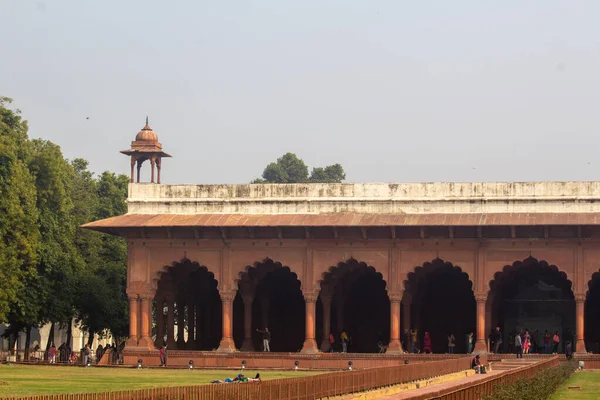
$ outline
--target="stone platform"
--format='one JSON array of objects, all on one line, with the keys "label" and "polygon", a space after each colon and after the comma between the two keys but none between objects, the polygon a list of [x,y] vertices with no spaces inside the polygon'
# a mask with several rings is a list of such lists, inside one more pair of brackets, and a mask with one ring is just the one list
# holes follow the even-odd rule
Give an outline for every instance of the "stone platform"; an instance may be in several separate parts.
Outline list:
[{"label": "stone platform", "polygon": [[[402,354],[398,355],[351,353],[319,353],[315,354],[289,353],[240,352],[228,353],[221,353],[213,351],[198,351],[172,350],[168,353],[167,363],[169,367],[188,367],[190,359],[194,364],[194,368],[241,368],[242,361],[246,361],[246,369],[293,369],[297,360],[299,364],[299,369],[333,370],[348,369],[351,360],[353,369],[360,369],[387,366],[393,366],[402,364],[407,360],[411,363],[417,363],[464,357],[464,354]],[[124,365],[137,365],[138,359],[142,359],[145,366],[160,366],[159,351],[134,350],[124,351]],[[100,365],[109,365],[109,355],[107,354],[101,360]]]}]

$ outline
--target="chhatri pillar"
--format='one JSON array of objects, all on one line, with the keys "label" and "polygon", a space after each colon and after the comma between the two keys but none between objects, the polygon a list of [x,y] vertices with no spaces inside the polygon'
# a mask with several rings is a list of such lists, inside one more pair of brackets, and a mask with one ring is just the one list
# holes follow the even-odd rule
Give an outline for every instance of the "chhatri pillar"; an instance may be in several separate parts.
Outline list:
[{"label": "chhatri pillar", "polygon": [[315,323],[316,307],[316,303],[318,296],[318,292],[316,293],[304,293],[305,305],[306,309],[305,314],[305,339],[303,347],[301,351],[303,353],[318,353],[319,350],[315,338]]},{"label": "chhatri pillar", "polygon": [[236,351],[235,345],[233,339],[233,303],[236,293],[236,290],[224,292],[219,292],[222,304],[222,336],[219,347],[216,351],[220,352],[230,353]]},{"label": "chhatri pillar", "polygon": [[[158,136],[150,127],[148,123],[148,118],[146,118],[146,124],[136,136],[135,140],[131,144],[131,149],[121,151],[121,153],[131,157],[131,175],[130,179],[131,183],[135,182],[140,183],[141,178],[140,173],[142,165],[148,159],[151,165],[151,183],[155,183],[155,169],[158,171],[156,183],[161,184],[161,161],[163,157],[171,157],[170,155],[162,151],[162,145],[158,140]],[[137,164],[137,180],[134,176],[134,171]]]},{"label": "chhatri pillar", "polygon": [[399,354],[403,352],[400,337],[400,306],[402,297],[402,293],[389,293],[390,307],[390,340],[388,348],[386,353],[393,354]]},{"label": "chhatri pillar", "polygon": [[138,300],[138,294],[128,294],[129,304],[129,337],[126,343],[126,347],[137,347],[138,343],[138,323],[139,319]]},{"label": "chhatri pillar", "polygon": [[323,336],[321,346],[321,351],[328,351],[330,346],[331,346],[330,342],[329,337],[331,333],[331,313],[332,297],[331,293],[326,292],[322,291],[320,296],[323,309]]},{"label": "chhatri pillar", "polygon": [[587,353],[584,337],[584,309],[586,294],[575,294],[576,308],[576,340],[575,347],[576,353],[581,354]]},{"label": "chhatri pillar", "polygon": [[138,347],[142,347],[150,349],[154,349],[154,344],[151,337],[152,317],[151,303],[152,295],[149,293],[142,293],[139,297],[140,315],[140,338],[138,343]]},{"label": "chhatri pillar", "polygon": [[487,353],[487,348],[485,339],[486,317],[486,308],[487,294],[475,294],[476,304],[476,339],[474,349],[475,352],[482,353]]}]

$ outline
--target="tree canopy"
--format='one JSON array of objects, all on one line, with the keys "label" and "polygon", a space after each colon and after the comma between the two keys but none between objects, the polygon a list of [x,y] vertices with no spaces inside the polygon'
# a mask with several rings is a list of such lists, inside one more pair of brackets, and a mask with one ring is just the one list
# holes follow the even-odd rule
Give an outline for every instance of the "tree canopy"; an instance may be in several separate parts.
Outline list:
[{"label": "tree canopy", "polygon": [[303,160],[297,157],[296,154],[288,152],[274,162],[267,165],[263,172],[262,177],[256,179],[251,183],[303,183],[307,182],[314,183],[338,183],[343,181],[346,177],[343,167],[339,164],[335,164],[324,167],[317,167],[313,168],[310,174],[308,173],[309,169]]},{"label": "tree canopy", "polygon": [[116,337],[125,337],[128,326],[128,304],[125,292],[127,259],[126,242],[121,238],[81,229],[80,225],[93,220],[125,214],[128,177],[107,171],[96,177],[88,168],[88,161],[79,158],[69,161],[65,159],[59,146],[47,140],[29,140],[27,122],[21,118],[20,111],[9,108],[12,100],[6,97],[0,97],[0,323],[7,323],[11,326],[4,334],[12,336],[23,330],[27,333],[26,348],[28,344],[31,329],[47,323],[69,325],[74,318],[91,333],[111,333]]}]

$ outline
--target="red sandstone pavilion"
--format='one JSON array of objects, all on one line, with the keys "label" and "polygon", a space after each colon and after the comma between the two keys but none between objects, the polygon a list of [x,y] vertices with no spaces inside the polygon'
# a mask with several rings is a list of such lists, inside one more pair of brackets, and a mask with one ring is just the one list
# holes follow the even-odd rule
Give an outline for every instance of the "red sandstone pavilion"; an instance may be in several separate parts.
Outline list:
[{"label": "red sandstone pavilion", "polygon": [[[596,279],[600,266],[600,182],[274,184],[204,185],[160,185],[161,158],[166,156],[156,134],[146,125],[125,153],[131,156],[131,183],[129,189],[128,214],[87,224],[83,227],[123,237],[129,242],[127,292],[130,302],[130,333],[126,350],[145,354],[166,342],[171,350],[262,351],[259,331],[268,326],[272,332],[271,351],[313,353],[328,349],[330,332],[339,343],[339,334],[345,330],[352,338],[349,352],[377,352],[377,342],[389,343],[386,354],[400,354],[405,329],[418,328],[421,342],[424,330],[431,333],[434,352],[446,353],[447,335],[452,332],[457,340],[457,352],[466,352],[465,334],[475,333],[475,351],[484,352],[490,329],[501,325],[506,346],[512,329],[558,331],[563,339],[573,340],[578,354],[599,346],[600,286]],[[147,159],[158,171],[157,183],[140,183],[140,165]],[[134,167],[137,163],[137,182],[134,184]]]}]

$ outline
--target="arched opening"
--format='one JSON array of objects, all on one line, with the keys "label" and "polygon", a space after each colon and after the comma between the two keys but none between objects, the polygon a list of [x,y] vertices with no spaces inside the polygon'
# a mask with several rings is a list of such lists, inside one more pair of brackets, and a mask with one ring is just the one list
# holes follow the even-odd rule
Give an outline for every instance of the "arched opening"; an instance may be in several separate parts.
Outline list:
[{"label": "arched opening", "polygon": [[454,352],[461,353],[467,353],[467,335],[475,332],[476,326],[476,305],[471,282],[468,275],[451,263],[438,259],[425,263],[421,267],[417,267],[414,272],[408,274],[408,278],[405,282],[405,287],[412,299],[411,312],[411,327],[418,331],[418,349],[424,351],[424,333],[428,331],[431,339],[431,351],[435,353],[449,353],[448,338],[451,333],[455,338]]},{"label": "arched opening", "polygon": [[[530,353],[539,353],[552,352],[552,343],[546,349],[545,342],[546,331],[552,339],[554,333],[558,332],[561,339],[561,345],[558,351],[562,351],[564,341],[569,341],[574,344],[575,324],[575,304],[571,283],[564,272],[559,271],[557,267],[530,257],[522,261],[517,261],[510,265],[505,266],[502,271],[495,274],[494,280],[490,282],[491,306],[491,331],[500,326],[503,336],[503,341],[498,350],[500,352],[513,352],[514,341],[515,335],[525,331],[529,332],[531,343]],[[495,352],[495,343],[491,343],[490,349]],[[493,342],[493,334],[489,331],[490,337]]]},{"label": "arched opening", "polygon": [[217,287],[218,283],[211,272],[206,267],[186,259],[175,264],[162,273],[157,286],[157,292],[154,300],[155,306],[153,325],[154,341],[157,346],[167,344],[170,349],[186,350],[212,350],[218,348],[221,337],[221,301]]},{"label": "arched opening", "polygon": [[[390,329],[390,305],[383,276],[372,267],[364,263],[351,259],[332,268],[325,274],[321,283],[321,311],[318,316],[329,316],[329,321],[324,321],[323,317],[317,319],[317,332],[323,332],[321,339],[327,343],[327,337],[331,332],[335,339],[334,351],[341,351],[342,347],[340,338],[343,331],[349,336],[348,351],[358,353],[371,353],[380,351],[377,343],[388,344]],[[324,306],[328,301],[331,306],[329,313],[325,311]],[[327,346],[322,344],[321,347],[324,351]],[[324,302],[325,297],[330,299]],[[329,333],[326,326],[329,325]]]},{"label": "arched opening", "polygon": [[584,335],[587,351],[596,354],[600,354],[600,272],[597,272],[592,275],[592,279],[588,283],[589,292],[588,291],[584,307]]},{"label": "arched opening", "polygon": [[[304,342],[305,324],[305,304],[301,288],[301,284],[295,273],[291,272],[290,268],[268,259],[263,262],[248,267],[240,276],[238,293],[246,306],[245,302],[251,302],[251,309],[242,313],[244,317],[234,316],[234,321],[242,321],[246,331],[242,339],[239,333],[235,343],[243,342],[242,350],[250,350],[263,351],[262,331],[268,326],[271,335],[270,350],[274,352],[296,352],[301,350]],[[246,315],[252,319],[249,327],[246,322]],[[236,308],[234,303],[234,312],[239,313],[240,307]]]}]

